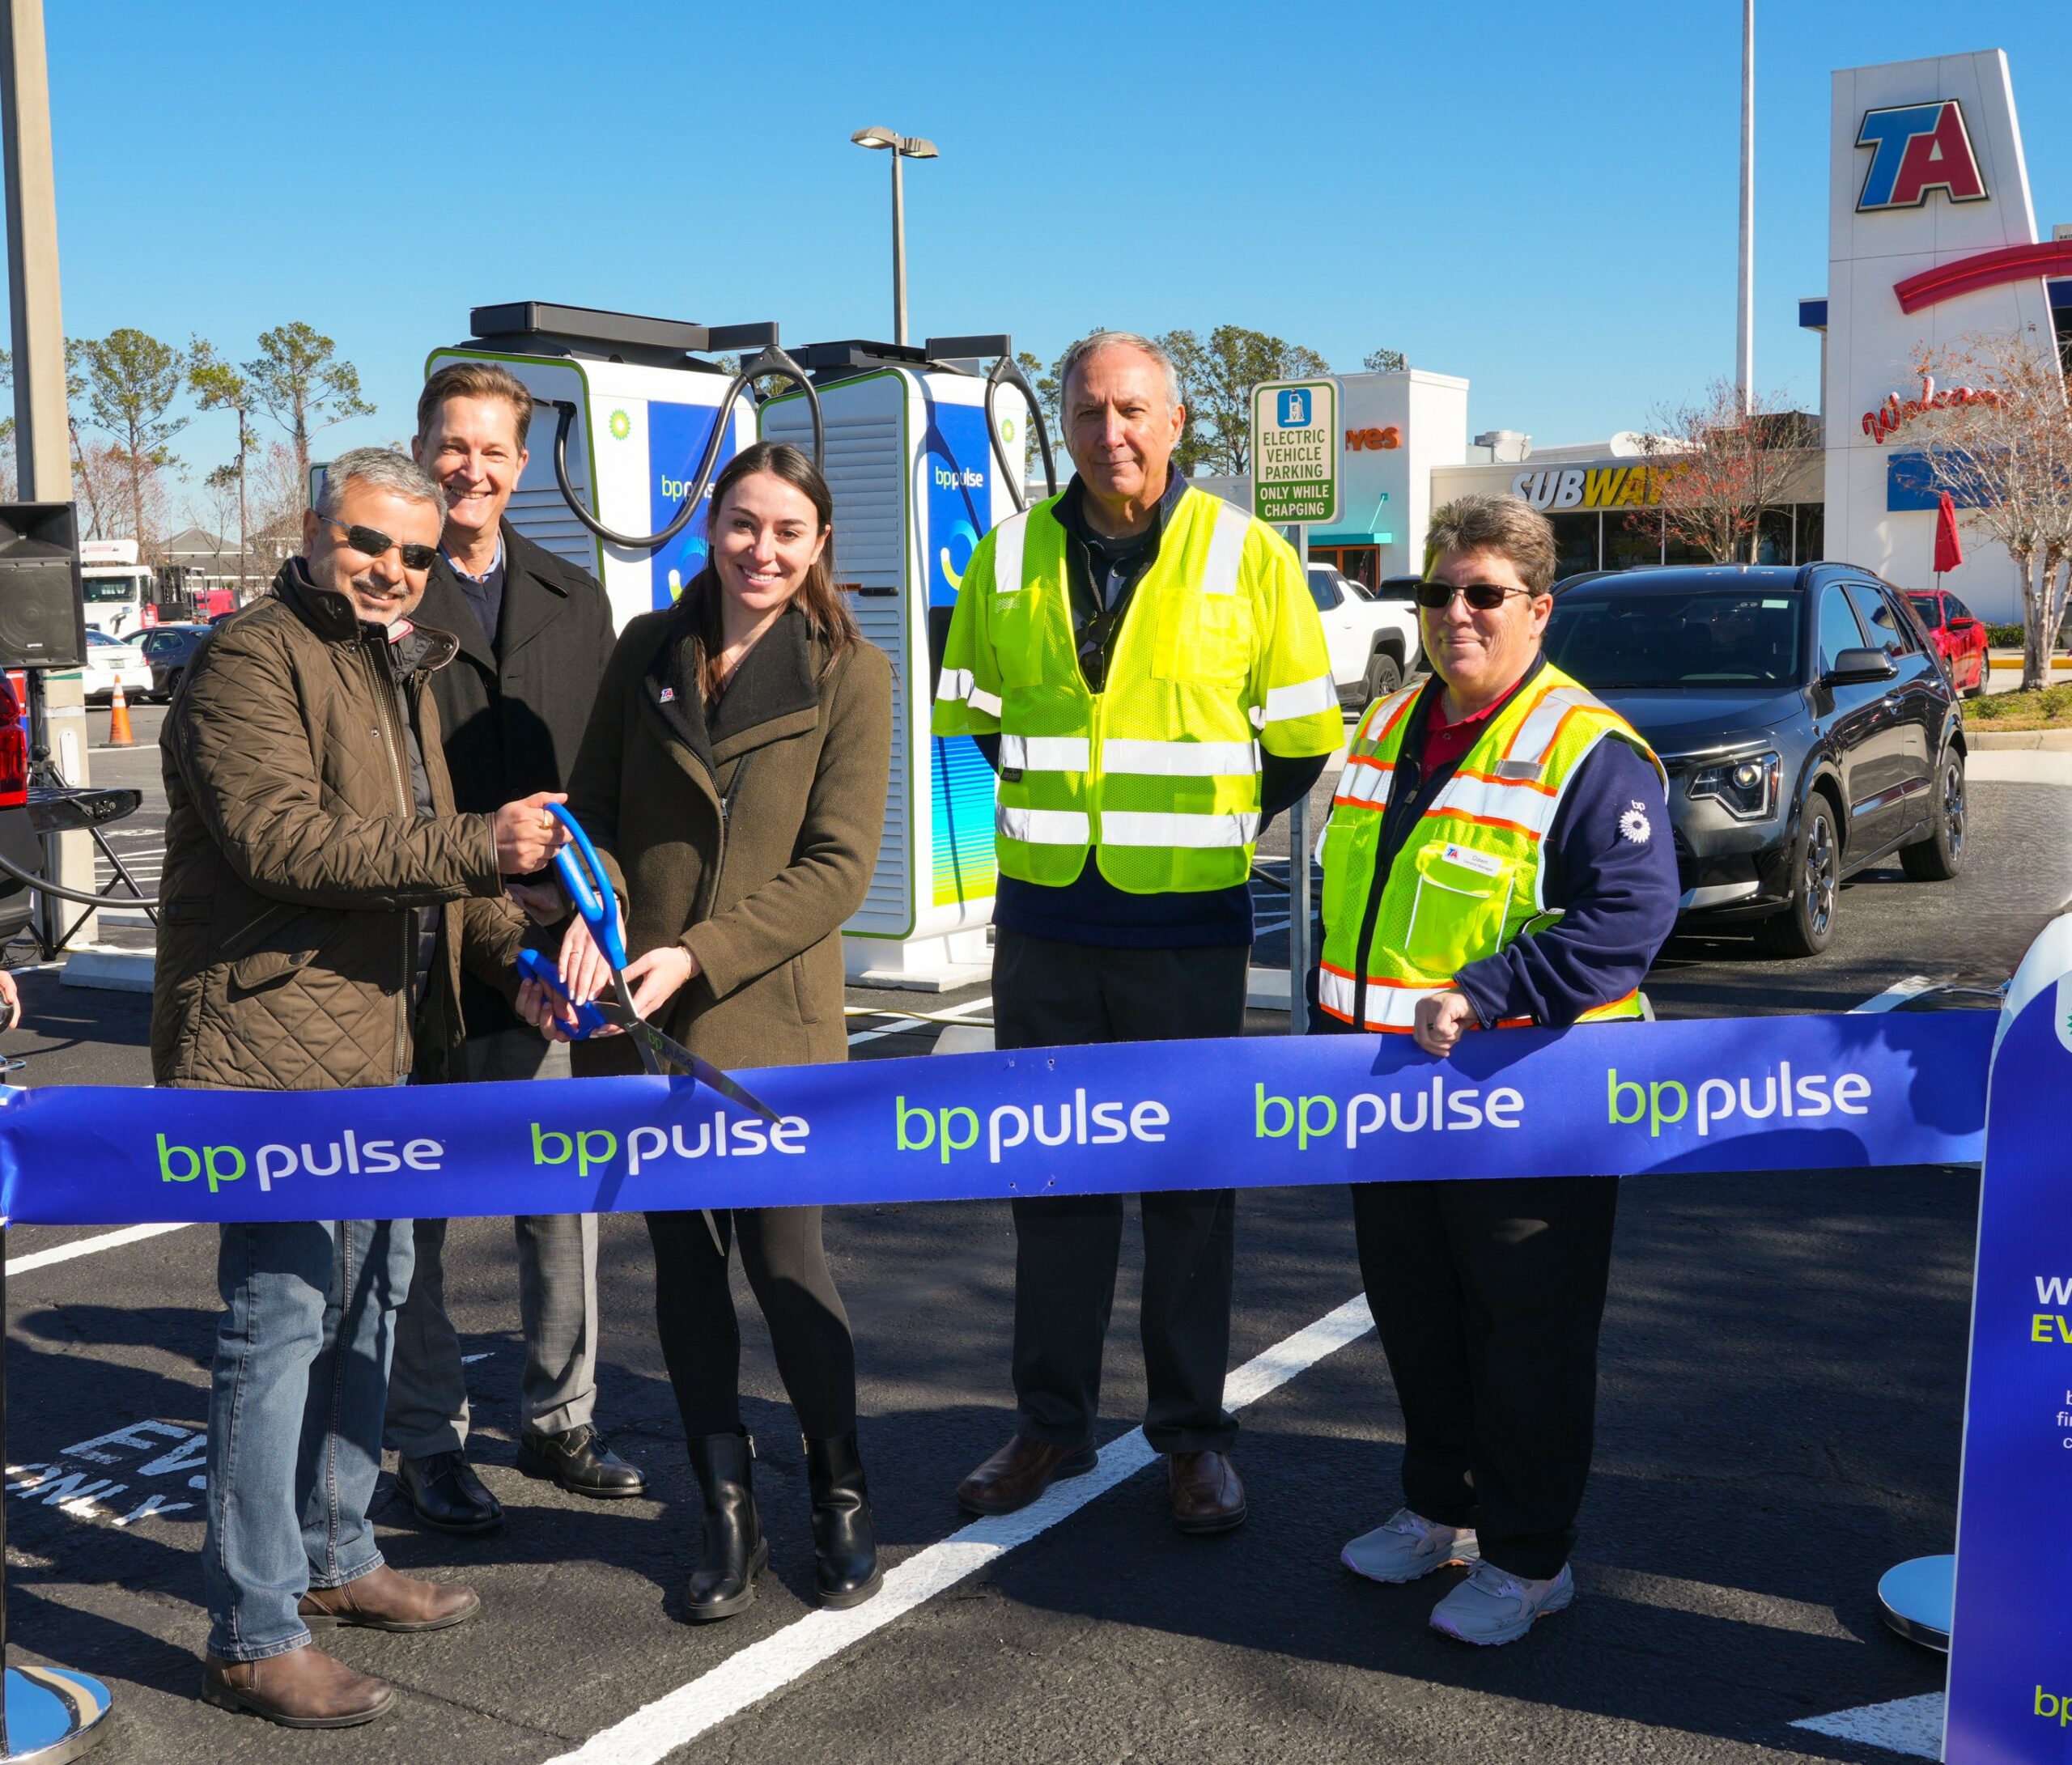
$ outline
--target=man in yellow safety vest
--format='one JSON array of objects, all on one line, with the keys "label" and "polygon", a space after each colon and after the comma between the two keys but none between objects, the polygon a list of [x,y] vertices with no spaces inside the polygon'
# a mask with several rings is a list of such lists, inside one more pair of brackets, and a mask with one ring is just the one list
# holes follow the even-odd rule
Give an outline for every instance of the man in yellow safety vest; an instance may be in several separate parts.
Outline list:
[{"label": "man in yellow safety vest", "polygon": [[[1675,921],[1679,891],[1661,766],[1637,732],[1541,655],[1556,553],[1548,522],[1518,498],[1466,496],[1437,511],[1429,528],[1428,579],[1418,592],[1423,647],[1435,677],[1371,705],[1351,744],[1323,843],[1325,944],[1316,979],[1320,1027],[1408,1033],[1429,1054],[1445,1057],[1473,1029],[1639,1017],[1638,985]],[[1618,1180],[1581,1175],[1485,1181],[1414,1180],[1357,1184],[1352,1191],[1361,1272],[1405,1417],[1403,1507],[1342,1552],[1346,1566],[1377,1581],[1406,1582],[1453,1563],[1473,1567],[1432,1612],[1433,1627],[1469,1643],[1506,1644],[1573,1600],[1569,1555],[1591,1454],[1598,1331],[1606,1296]],[[1414,1160],[1424,1146],[1404,1133],[1396,1149]]]},{"label": "man in yellow safety vest", "polygon": [[[1064,493],[998,525],[979,542],[964,576],[939,676],[934,731],[974,736],[999,773],[994,999],[997,1046],[1005,1048],[1241,1034],[1253,931],[1248,877],[1260,826],[1307,791],[1344,733],[1321,625],[1299,561],[1284,540],[1233,506],[1189,486],[1170,462],[1187,420],[1172,361],[1156,343],[1127,333],[1099,333],[1075,345],[1062,365],[1060,405],[1076,477]],[[1103,1341],[1113,1296],[1123,1215],[1119,1196],[1017,1200],[1016,1433],[958,1487],[964,1508],[991,1515],[1026,1506],[1055,1479],[1090,1470]],[[1174,1521],[1186,1532],[1223,1532],[1244,1520],[1246,1494],[1229,1456],[1238,1425],[1223,1406],[1234,1237],[1233,1191],[1209,1190],[1144,1194],[1146,1439],[1168,1457]]]}]

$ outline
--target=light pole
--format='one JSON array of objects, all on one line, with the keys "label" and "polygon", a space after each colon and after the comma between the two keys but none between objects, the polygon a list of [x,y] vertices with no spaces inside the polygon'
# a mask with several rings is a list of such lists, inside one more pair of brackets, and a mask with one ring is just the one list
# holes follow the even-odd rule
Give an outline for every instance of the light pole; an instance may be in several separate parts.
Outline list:
[{"label": "light pole", "polygon": [[891,149],[894,343],[903,346],[907,340],[902,161],[903,158],[933,159],[940,156],[934,143],[926,138],[902,137],[883,127],[868,127],[855,131],[851,138],[854,143],[871,150]]},{"label": "light pole", "polygon": [[1737,380],[1743,414],[1751,414],[1755,402],[1753,374],[1754,113],[1754,0],[1743,0],[1739,284],[1737,325]]}]

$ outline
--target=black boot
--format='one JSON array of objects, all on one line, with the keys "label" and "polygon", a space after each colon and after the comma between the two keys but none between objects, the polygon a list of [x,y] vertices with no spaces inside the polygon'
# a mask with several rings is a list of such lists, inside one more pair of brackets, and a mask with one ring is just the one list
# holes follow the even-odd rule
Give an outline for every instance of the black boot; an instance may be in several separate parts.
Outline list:
[{"label": "black boot", "polygon": [[879,1591],[883,1581],[865,1478],[854,1432],[837,1439],[802,1439],[812,1499],[812,1527],[816,1551],[816,1584],[821,1605],[841,1610],[863,1603]]},{"label": "black boot", "polygon": [[688,1442],[690,1460],[704,1496],[702,1551],[686,1589],[686,1617],[694,1623],[722,1619],[738,1614],[754,1602],[755,1580],[768,1563],[769,1549],[761,1528],[752,1487],[753,1440],[745,1432],[692,1438]]}]

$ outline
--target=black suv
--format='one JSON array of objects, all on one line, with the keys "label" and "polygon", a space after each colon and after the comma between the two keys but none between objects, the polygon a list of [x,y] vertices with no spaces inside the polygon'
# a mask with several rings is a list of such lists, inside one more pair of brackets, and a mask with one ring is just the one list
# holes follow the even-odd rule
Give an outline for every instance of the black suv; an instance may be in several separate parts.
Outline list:
[{"label": "black suv", "polygon": [[159,626],[141,634],[136,641],[152,672],[151,696],[163,703],[170,702],[196,649],[213,629],[210,625],[185,623]]},{"label": "black suv", "polygon": [[1965,829],[1965,745],[1958,700],[1904,596],[1866,571],[1827,562],[1800,566],[1677,566],[1582,575],[1559,583],[1545,640],[1549,659],[1621,712],[1655,748],[1667,770],[1684,911],[1754,922],[1759,945],[1776,956],[1813,955],[1831,942],[1838,889],[1844,879],[1896,849],[1906,874],[1917,880],[1950,880],[1961,868]]}]

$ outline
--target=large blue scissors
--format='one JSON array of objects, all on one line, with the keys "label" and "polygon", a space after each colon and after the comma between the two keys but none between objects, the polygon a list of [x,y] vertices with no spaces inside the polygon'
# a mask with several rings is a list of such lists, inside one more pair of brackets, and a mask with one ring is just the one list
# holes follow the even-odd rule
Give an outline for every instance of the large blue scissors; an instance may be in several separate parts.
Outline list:
[{"label": "large blue scissors", "polygon": [[[775,1125],[781,1120],[775,1112],[721,1069],[694,1054],[644,1020],[636,1012],[624,974],[626,955],[618,923],[616,898],[605,870],[586,832],[562,804],[549,803],[546,809],[567,829],[571,841],[555,854],[554,868],[610,970],[618,1010],[613,1014],[588,1005],[577,1012],[587,1033],[594,1032],[601,1018],[614,1017],[634,1039],[647,1071],[660,1076],[668,1063],[677,1067],[724,1097]],[[542,978],[552,971],[542,962],[529,969],[527,978]],[[567,997],[556,976],[546,984],[565,1001]]]}]

